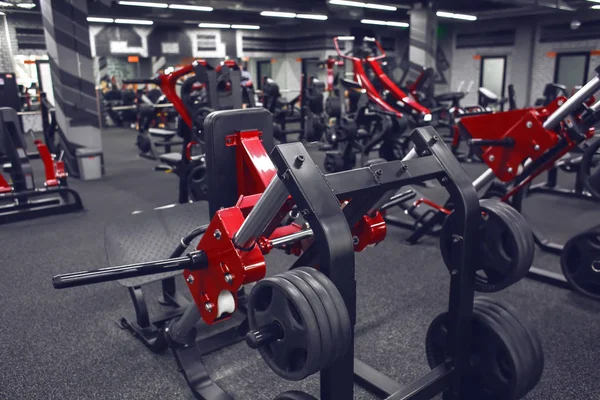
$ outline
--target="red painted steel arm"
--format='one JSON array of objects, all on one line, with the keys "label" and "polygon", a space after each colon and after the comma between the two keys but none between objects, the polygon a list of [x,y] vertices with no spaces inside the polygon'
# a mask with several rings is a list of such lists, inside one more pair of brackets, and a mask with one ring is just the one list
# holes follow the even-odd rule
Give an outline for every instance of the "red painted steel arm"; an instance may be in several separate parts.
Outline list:
[{"label": "red painted steel arm", "polygon": [[428,108],[424,107],[414,100],[412,99],[403,91],[386,75],[377,59],[373,57],[368,57],[367,62],[373,70],[382,83],[385,88],[393,95],[395,99],[401,101],[414,110],[424,115],[430,114],[430,110]]},{"label": "red painted steel arm", "polygon": [[12,188],[0,173],[0,194],[3,193],[13,192],[12,191],[13,189]]},{"label": "red painted steel arm", "polygon": [[402,113],[401,113],[393,107],[388,104],[381,96],[376,89],[373,84],[367,77],[363,66],[361,61],[357,59],[358,60],[353,60],[354,73],[355,79],[361,86],[366,92],[370,100],[382,108],[386,111],[396,114],[398,118],[402,118]]},{"label": "red painted steel arm", "polygon": [[43,142],[39,140],[35,140],[34,143],[36,146],[41,159],[44,165],[45,175],[45,183],[47,187],[51,187],[58,186],[59,183],[57,179],[55,165],[54,161],[50,152],[47,146]]}]

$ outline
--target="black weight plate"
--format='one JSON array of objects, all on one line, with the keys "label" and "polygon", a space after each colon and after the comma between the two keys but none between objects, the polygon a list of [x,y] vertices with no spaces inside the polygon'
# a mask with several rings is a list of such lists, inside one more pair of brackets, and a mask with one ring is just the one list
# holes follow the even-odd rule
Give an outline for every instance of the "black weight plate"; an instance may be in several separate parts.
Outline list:
[{"label": "black weight plate", "polygon": [[448,334],[446,323],[447,323],[448,313],[442,313],[435,318],[430,325],[426,334],[426,356],[428,364],[432,369],[444,363],[446,359],[445,348],[447,344],[447,332]]},{"label": "black weight plate", "polygon": [[204,131],[204,122],[207,116],[214,111],[216,111],[211,108],[205,107],[202,107],[195,112],[193,117],[194,119],[194,124],[197,130]]},{"label": "black weight plate", "polygon": [[[471,322],[471,358],[473,366],[472,392],[477,400],[516,400],[517,388],[511,381],[518,375],[520,367],[516,353],[517,349],[513,343],[510,336],[501,325],[489,316],[489,311],[482,311],[479,306],[473,310],[473,318]],[[434,319],[428,330],[426,338],[426,351],[429,365],[432,369],[446,360],[447,332],[446,326],[448,314],[444,313]]]},{"label": "black weight plate", "polygon": [[588,192],[595,198],[600,200],[600,153],[598,152],[600,148],[600,139],[598,139],[590,145],[584,152],[580,163],[579,174],[579,178]]},{"label": "black weight plate", "polygon": [[274,400],[318,400],[314,397],[304,392],[298,391],[287,391],[289,392],[282,393],[277,396]]},{"label": "black weight plate", "polygon": [[288,380],[299,381],[316,372],[322,357],[318,354],[321,346],[320,330],[314,313],[309,303],[303,294],[290,282],[278,276],[273,276],[259,281],[253,288],[249,297],[248,312],[249,329],[254,330],[276,321],[281,325],[284,335],[282,339],[277,340],[259,348],[259,352],[269,367],[280,376]]},{"label": "black weight plate", "polygon": [[194,168],[188,173],[187,179],[188,189],[190,197],[193,201],[199,201],[208,199],[208,184],[206,178],[206,165],[202,163]]},{"label": "black weight plate", "polygon": [[510,228],[511,235],[519,240],[519,245],[515,257],[520,261],[514,265],[512,281],[509,285],[518,281],[526,275],[532,265],[535,253],[535,244],[533,234],[529,225],[523,216],[511,206],[505,203],[494,200],[486,200],[480,202],[483,211],[489,215],[491,211],[503,215],[506,226]]},{"label": "black weight plate", "polygon": [[600,301],[600,227],[597,227],[577,235],[570,239],[565,245],[561,255],[561,267],[565,277],[576,292]]},{"label": "black weight plate", "polygon": [[384,159],[388,161],[402,160],[404,157],[407,144],[406,141],[401,138],[392,138],[390,139],[384,139],[379,150],[379,156]]},{"label": "black weight plate", "polygon": [[305,271],[295,269],[288,272],[295,275],[296,275],[310,285],[310,286],[317,295],[326,311],[330,327],[331,335],[333,339],[329,360],[327,361],[326,366],[331,365],[337,358],[340,354],[340,347],[337,339],[342,333],[342,328],[340,318],[337,313],[337,310],[330,295],[324,287],[311,275]]},{"label": "black weight plate", "polygon": [[326,114],[330,117],[340,118],[342,109],[341,108],[341,102],[340,98],[332,96],[331,96],[327,98],[325,108]]},{"label": "black weight plate", "polygon": [[329,361],[334,344],[334,337],[333,337],[327,312],[318,295],[312,287],[300,277],[290,271],[288,271],[278,275],[280,277],[289,281],[298,289],[299,289],[306,298],[310,305],[313,311],[317,321],[321,339],[321,347],[319,353],[321,360],[318,367],[319,371],[325,367]]},{"label": "black weight plate", "polygon": [[[535,249],[532,232],[524,219],[518,212],[508,205],[494,200],[481,200],[481,207],[486,216],[479,229],[478,254],[480,266],[477,272],[475,283],[475,289],[480,292],[497,292],[515,283],[526,275],[533,261]],[[449,266],[455,244],[451,233],[454,225],[454,214],[450,214],[443,224],[440,236],[440,247],[443,259],[447,266]]]},{"label": "black weight plate", "polygon": [[340,355],[344,354],[350,344],[353,333],[353,328],[345,302],[336,286],[333,283],[327,276],[314,268],[306,267],[302,267],[295,269],[298,271],[304,271],[308,273],[318,280],[320,284],[324,287],[331,298],[337,310],[337,313],[340,319],[342,329],[339,338]]},{"label": "black weight plate", "polygon": [[[509,385],[514,389],[512,398],[519,399],[527,393],[530,378],[527,360],[531,360],[533,356],[533,349],[526,334],[520,329],[520,325],[514,321],[513,317],[504,318],[498,314],[502,310],[491,303],[474,301],[474,310],[479,314],[484,314],[497,324],[496,334],[502,337],[503,342],[511,355],[513,368],[512,381]],[[509,360],[504,359],[505,363],[498,363],[498,366],[503,366],[505,375],[510,374],[506,361]]]},{"label": "black weight plate", "polygon": [[475,302],[481,304],[485,304],[494,310],[506,322],[512,321],[513,327],[511,333],[520,334],[524,344],[524,350],[520,353],[525,359],[528,379],[524,384],[524,394],[532,390],[540,382],[544,367],[544,356],[541,341],[536,331],[530,323],[520,315],[518,311],[507,303],[484,297],[476,297]]},{"label": "black weight plate", "polygon": [[139,133],[136,139],[136,144],[141,153],[146,153],[150,152],[151,148],[151,139],[146,135],[148,134],[143,134]]}]

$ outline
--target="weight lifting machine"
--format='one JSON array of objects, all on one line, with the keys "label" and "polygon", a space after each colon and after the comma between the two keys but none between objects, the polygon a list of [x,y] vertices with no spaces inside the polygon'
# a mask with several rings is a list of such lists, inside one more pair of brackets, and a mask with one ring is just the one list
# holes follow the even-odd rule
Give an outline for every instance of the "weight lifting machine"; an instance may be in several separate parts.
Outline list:
[{"label": "weight lifting machine", "polygon": [[79,194],[74,190],[67,187],[67,175],[64,162],[60,160],[55,160],[48,147],[40,140],[33,141],[37,148],[40,159],[43,163],[45,172],[44,188],[37,188],[35,182],[32,169],[23,136],[18,115],[14,108],[0,108],[0,163],[2,170],[11,177],[8,183],[0,173],[0,224],[53,215],[69,213],[83,210],[83,205]]},{"label": "weight lifting machine", "polygon": [[[248,313],[247,325],[240,324],[240,330],[250,348],[257,348],[272,371],[289,380],[299,380],[320,371],[320,398],[324,400],[353,399],[354,380],[383,398],[407,400],[429,399],[444,391],[447,399],[480,398],[489,391],[478,374],[482,373],[473,362],[474,352],[485,358],[480,342],[491,335],[502,339],[507,336],[520,343],[523,358],[509,380],[494,389],[503,399],[514,400],[521,398],[536,385],[541,375],[543,357],[537,336],[517,320],[511,309],[489,300],[474,300],[476,266],[480,261],[477,256],[478,230],[482,220],[478,196],[458,162],[432,128],[418,128],[410,136],[416,147],[404,159],[335,174],[323,175],[301,143],[288,143],[272,148],[272,121],[269,112],[259,109],[213,112],[205,120],[211,223],[194,231],[202,236],[196,250],[182,256],[181,248],[190,243],[188,234],[170,259],[61,275],[52,279],[56,289],[182,270],[185,280],[194,300],[181,315],[165,323],[160,329],[195,396],[200,399],[231,399],[209,376],[203,364],[201,350],[195,346],[194,328],[201,320],[210,325],[229,319],[239,309]],[[452,244],[446,259],[450,273],[449,310],[433,322],[428,335],[428,358],[433,371],[404,387],[354,357],[354,327],[356,320],[355,252],[384,240],[386,229],[378,210],[387,201],[389,193],[403,186],[433,179],[438,180],[448,192],[455,205],[455,222],[446,229]],[[300,256],[289,271],[266,279],[265,255],[280,246]],[[239,296],[244,284],[256,282],[246,305]],[[283,224],[294,209],[307,224]],[[493,214],[499,207],[483,206],[486,213]],[[494,312],[504,314],[492,323],[488,320]],[[298,316],[294,317],[286,304],[293,304]],[[448,333],[440,339],[440,330]],[[526,228],[518,234],[527,235]]]},{"label": "weight lifting machine", "polygon": [[[461,133],[470,138],[470,144],[478,151],[479,155],[489,168],[473,182],[474,187],[484,198],[490,195],[500,197],[503,202],[510,202],[516,210],[521,211],[524,192],[534,179],[548,170],[551,183],[555,177],[553,168],[561,163],[561,159],[580,145],[594,136],[594,126],[600,118],[600,101],[596,102],[594,95],[600,88],[600,65],[596,70],[596,76],[570,98],[559,97],[547,106],[460,118]],[[400,204],[407,214],[413,215],[417,221],[409,223],[391,216],[386,217],[385,222],[414,230],[406,241],[414,245],[424,234],[439,233],[435,228],[441,225],[451,210],[450,202],[444,207],[435,204],[414,191],[410,200],[403,198],[391,204]],[[579,288],[567,282],[564,276],[538,268],[531,268],[528,277],[568,289]],[[533,227],[535,242],[542,250],[559,255],[563,253],[564,246],[549,241]],[[582,185],[600,189],[600,169],[592,173],[588,172],[581,175]],[[532,186],[529,194],[549,192],[544,186]],[[578,193],[568,195],[588,200],[597,200],[590,195]],[[600,285],[600,274],[581,274],[587,278],[593,277],[595,284]],[[591,262],[582,269],[597,269],[596,263]],[[600,251],[594,256],[586,257],[584,261],[595,257],[600,260]],[[433,207],[434,211],[430,210],[423,212],[423,206]],[[599,144],[590,146],[594,154]],[[496,178],[503,185],[494,185]],[[576,270],[573,266],[562,271]],[[513,184],[508,190],[504,185]],[[587,171],[589,166],[582,165]],[[416,202],[411,202],[416,197]]]}]

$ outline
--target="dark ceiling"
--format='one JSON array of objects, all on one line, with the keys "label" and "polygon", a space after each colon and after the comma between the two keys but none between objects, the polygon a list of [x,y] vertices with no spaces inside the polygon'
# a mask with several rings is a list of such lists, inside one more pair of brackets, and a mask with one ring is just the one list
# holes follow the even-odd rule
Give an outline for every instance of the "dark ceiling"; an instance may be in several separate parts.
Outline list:
[{"label": "dark ceiling", "polygon": [[[329,0],[146,0],[154,2],[207,6],[214,8],[213,12],[206,12],[118,5],[118,0],[88,0],[89,15],[98,17],[148,19],[159,25],[166,24],[170,25],[195,24],[202,22],[248,24],[258,25],[264,28],[282,28],[293,25],[300,25],[309,28],[318,24],[327,24],[345,26],[352,24],[359,24],[361,19],[408,22],[409,18],[408,11],[418,3],[424,1],[410,0],[393,1],[379,0],[363,0],[367,2],[388,5],[397,7],[397,11],[385,11],[356,7],[341,6],[329,4]],[[600,18],[600,10],[590,10],[591,2],[584,0],[431,0],[424,2],[439,10],[476,15],[480,20],[505,18],[514,18],[539,15],[564,15],[568,17],[579,18],[583,16],[589,18]],[[308,14],[319,14],[328,16],[327,22],[302,19],[291,19],[260,16],[262,10],[271,10]],[[1,12],[39,12],[39,0],[0,0],[9,3],[33,3],[37,6],[30,10],[17,7],[0,7]],[[448,22],[460,22],[456,20],[444,20]]]}]

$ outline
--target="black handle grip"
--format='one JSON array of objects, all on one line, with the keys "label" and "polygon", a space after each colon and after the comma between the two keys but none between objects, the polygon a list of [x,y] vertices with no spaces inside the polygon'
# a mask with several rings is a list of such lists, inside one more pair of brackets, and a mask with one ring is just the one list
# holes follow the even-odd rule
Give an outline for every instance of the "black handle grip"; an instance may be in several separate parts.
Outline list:
[{"label": "black handle grip", "polygon": [[472,146],[497,146],[510,148],[514,146],[514,139],[510,138],[498,139],[500,140],[492,139],[471,139],[469,143],[471,147]]},{"label": "black handle grip", "polygon": [[139,79],[135,78],[133,79],[124,79],[123,82],[125,84],[154,84],[158,85],[160,84],[160,80],[155,78],[145,79]]},{"label": "black handle grip", "polygon": [[185,256],[164,260],[153,261],[120,266],[103,268],[95,270],[70,273],[57,275],[53,277],[53,285],[55,289],[60,289],[112,281],[123,279],[176,271],[187,269],[198,269],[205,268],[209,262],[204,251],[194,251]]}]

